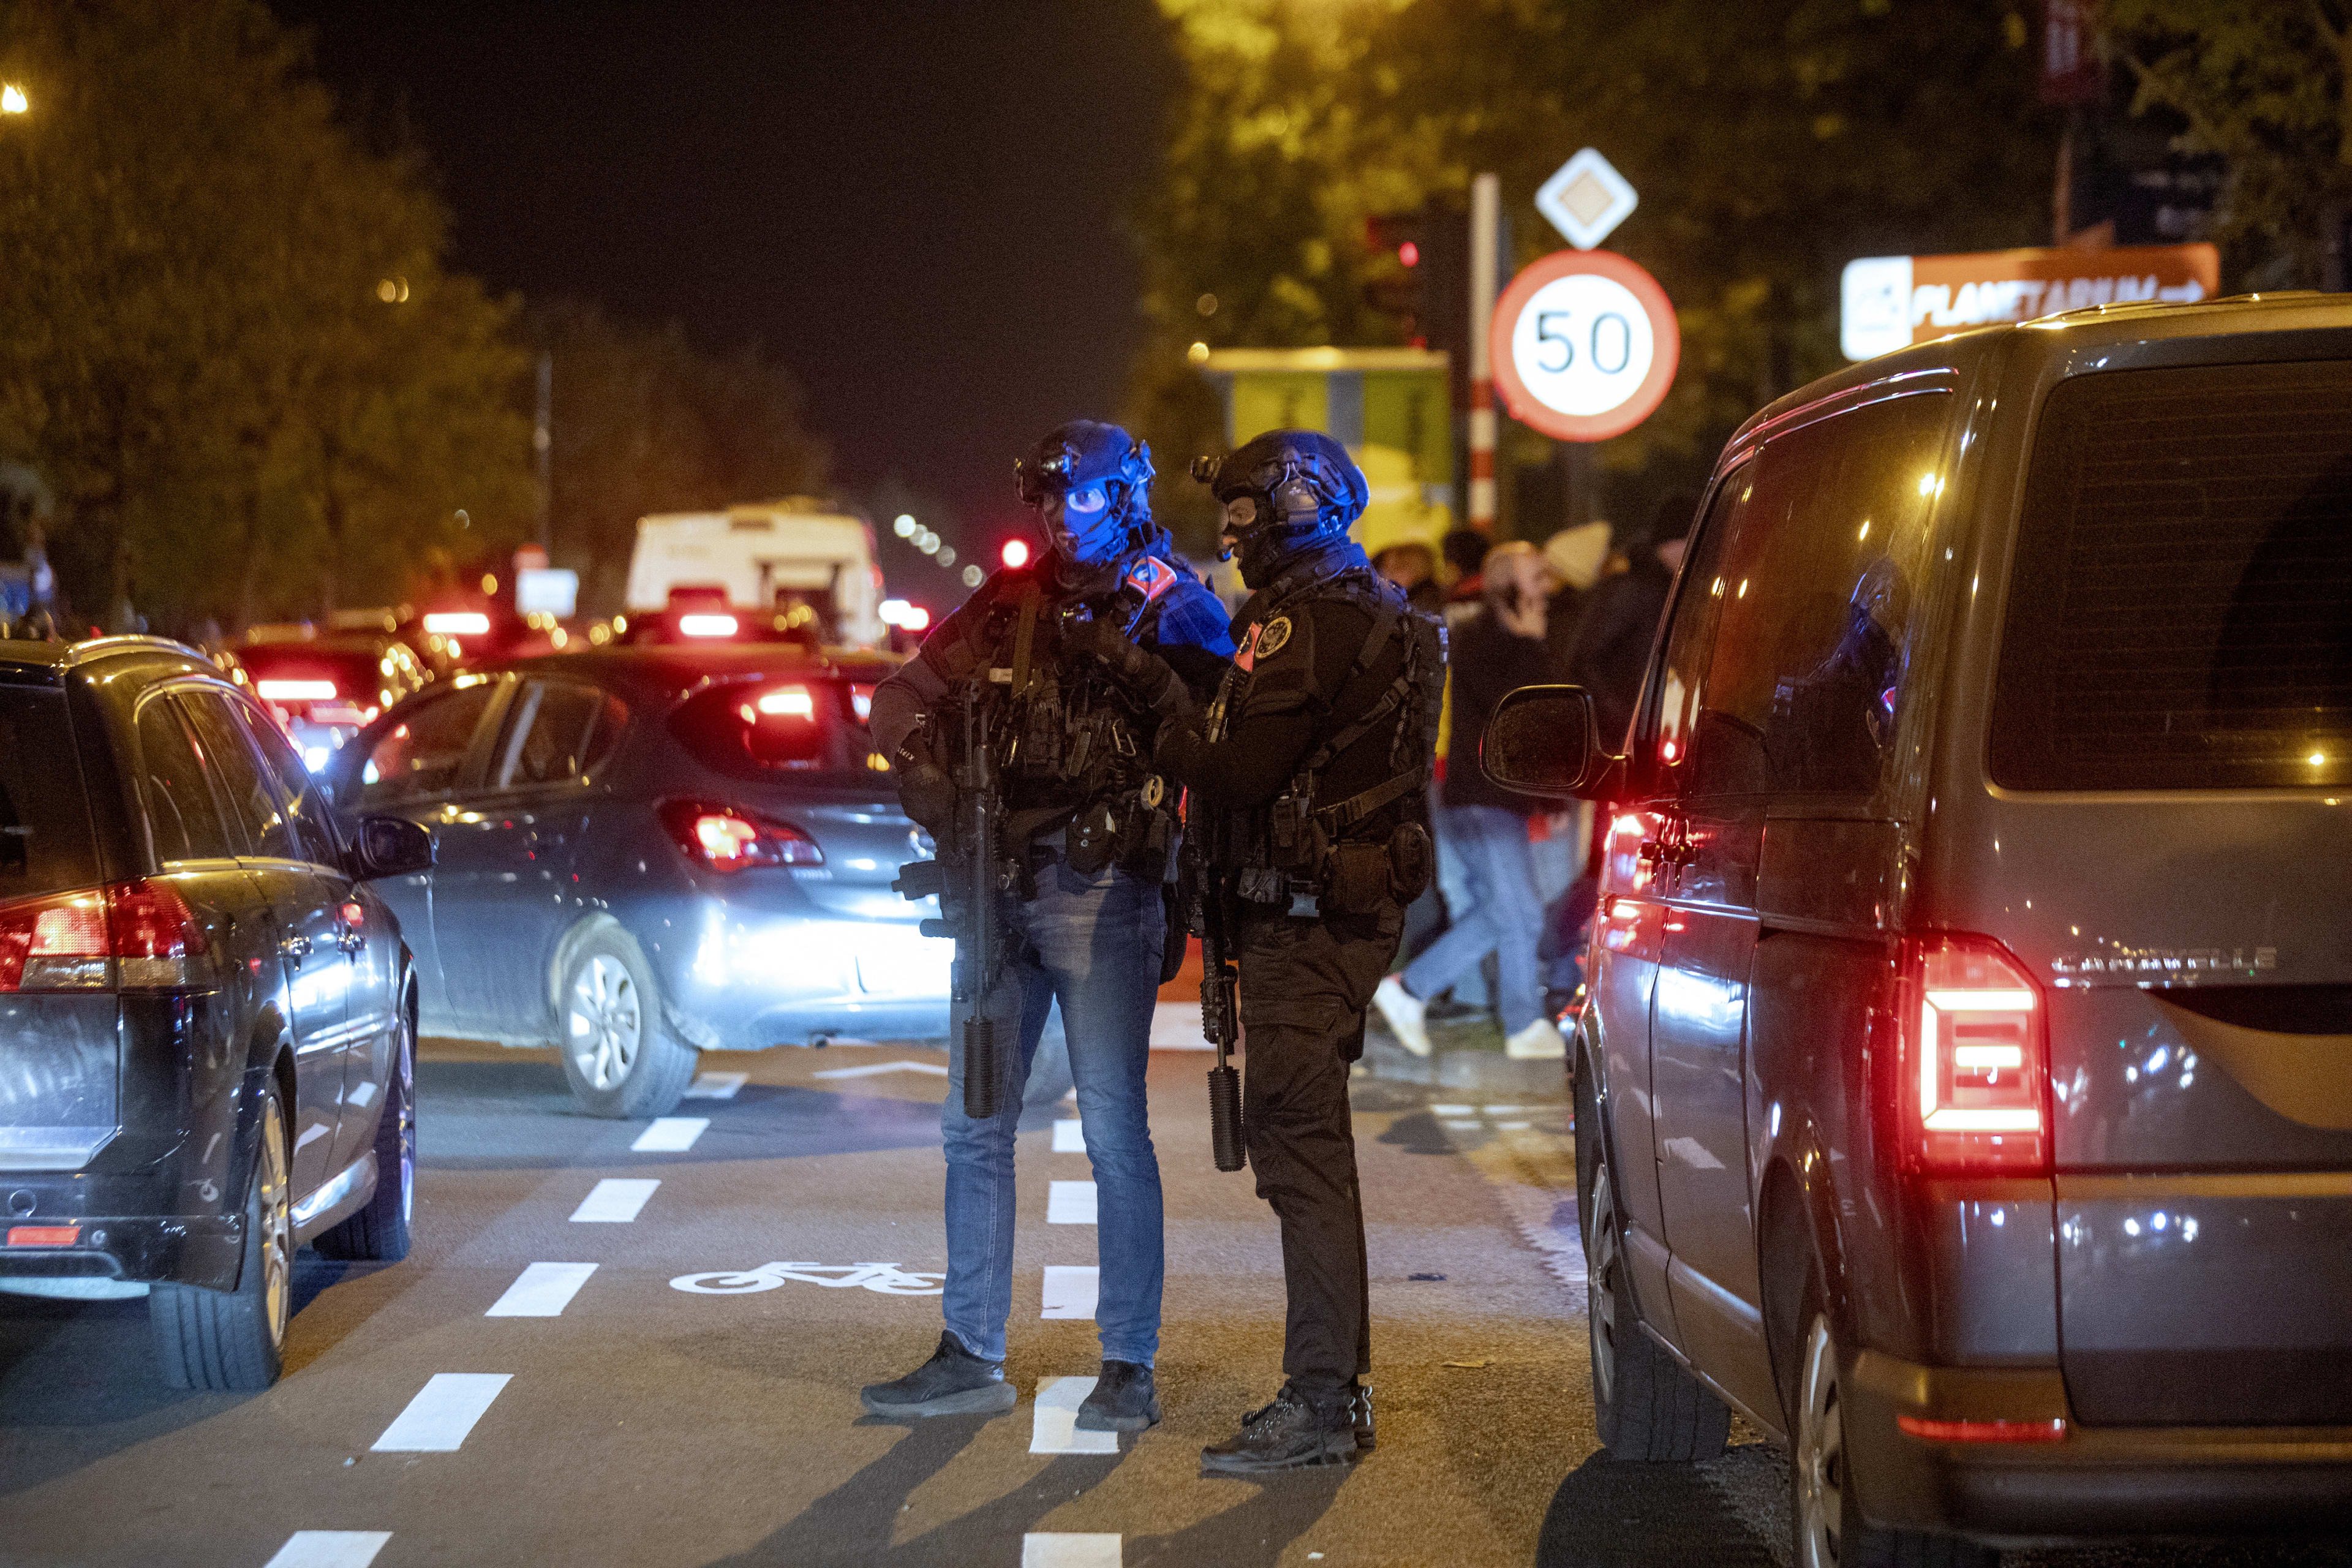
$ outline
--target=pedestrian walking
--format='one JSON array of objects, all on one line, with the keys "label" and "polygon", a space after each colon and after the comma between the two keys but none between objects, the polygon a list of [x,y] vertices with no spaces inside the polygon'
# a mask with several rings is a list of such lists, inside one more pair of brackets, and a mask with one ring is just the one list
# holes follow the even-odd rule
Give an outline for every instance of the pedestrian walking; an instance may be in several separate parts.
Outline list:
[{"label": "pedestrian walking", "polygon": [[[1014,1237],[1014,1141],[1024,1081],[1050,1008],[1058,1001],[1099,1205],[1101,1375],[1076,1417],[1081,1429],[1139,1430],[1159,1419],[1154,1377],[1164,1264],[1160,1176],[1145,1112],[1150,1019],[1169,953],[1168,878],[1179,825],[1149,761],[1160,721],[1080,648],[1097,626],[1158,652],[1205,695],[1222,676],[1233,647],[1223,610],[1150,518],[1149,449],[1116,426],[1080,420],[1052,431],[1017,468],[1022,500],[1037,512],[1050,546],[1034,568],[996,572],[875,692],[869,718],[877,746],[897,770],[906,812],[950,851],[980,857],[1003,954],[1002,984],[979,983],[1001,1051],[977,1061],[963,1031],[967,1004],[951,1021],[950,1094],[942,1109],[948,1273],[941,1302],[946,1325],[933,1357],[909,1374],[861,1391],[867,1411],[898,1417],[1009,1409],[1017,1397],[1003,1375]],[[1002,816],[992,844],[971,845],[951,764],[996,779]],[[985,767],[956,753],[959,726],[982,735]],[[966,1079],[992,1070],[978,1097],[993,1108],[974,1115]],[[951,922],[978,916],[945,900]],[[959,930],[959,963],[971,962]]]}]

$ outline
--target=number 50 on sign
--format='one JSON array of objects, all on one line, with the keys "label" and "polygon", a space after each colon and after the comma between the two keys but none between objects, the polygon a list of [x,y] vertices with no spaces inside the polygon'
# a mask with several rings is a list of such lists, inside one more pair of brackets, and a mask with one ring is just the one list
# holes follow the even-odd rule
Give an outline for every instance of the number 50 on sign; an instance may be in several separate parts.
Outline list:
[{"label": "number 50 on sign", "polygon": [[1602,441],[1633,427],[1655,409],[1671,384],[1678,362],[1680,332],[1664,289],[1640,266],[1612,252],[1559,251],[1529,266],[1516,277],[1496,303],[1490,348],[1497,383],[1512,417],[1555,439]]}]

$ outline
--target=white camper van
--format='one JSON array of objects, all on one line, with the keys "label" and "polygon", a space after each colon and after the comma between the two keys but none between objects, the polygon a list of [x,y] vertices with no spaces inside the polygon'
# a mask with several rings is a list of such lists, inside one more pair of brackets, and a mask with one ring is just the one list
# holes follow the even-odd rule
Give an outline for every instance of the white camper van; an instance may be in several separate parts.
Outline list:
[{"label": "white camper van", "polygon": [[855,647],[881,646],[887,632],[877,613],[882,595],[872,531],[864,520],[807,497],[793,497],[772,501],[735,505],[720,511],[660,514],[641,518],[627,583],[625,605],[632,616],[666,610],[677,590],[690,590],[694,597],[714,596],[722,589],[730,606],[767,611],[782,602],[805,603],[817,611],[828,642]]}]

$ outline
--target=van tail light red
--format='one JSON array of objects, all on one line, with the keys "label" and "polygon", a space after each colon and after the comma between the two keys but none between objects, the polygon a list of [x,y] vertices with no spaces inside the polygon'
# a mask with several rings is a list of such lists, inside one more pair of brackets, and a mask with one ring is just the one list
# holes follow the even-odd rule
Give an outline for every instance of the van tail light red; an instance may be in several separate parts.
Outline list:
[{"label": "van tail light red", "polygon": [[10,1227],[5,1234],[5,1245],[12,1247],[73,1247],[79,1243],[80,1226],[18,1226]]},{"label": "van tail light red", "polygon": [[2045,1012],[2039,988],[2019,960],[1991,938],[1960,933],[1932,933],[1905,939],[1897,1004],[1903,1047],[1897,1096],[1910,1148],[1919,1164],[1932,1169],[2041,1173],[2050,1169],[2049,1064]]},{"label": "van tail light red", "polygon": [[801,829],[730,805],[694,800],[671,800],[657,807],[664,825],[688,858],[712,870],[730,873],[755,867],[820,867],[824,858],[815,840]]},{"label": "van tail light red", "polygon": [[182,896],[168,882],[140,880],[44,896],[0,906],[0,992],[209,989],[214,983],[204,934]]},{"label": "van tail light red", "polygon": [[1903,1415],[1897,1416],[1898,1428],[1907,1435],[1928,1441],[1981,1443],[2032,1444],[2059,1442],[2066,1436],[2066,1423],[2062,1417],[2041,1420],[1938,1420]]}]

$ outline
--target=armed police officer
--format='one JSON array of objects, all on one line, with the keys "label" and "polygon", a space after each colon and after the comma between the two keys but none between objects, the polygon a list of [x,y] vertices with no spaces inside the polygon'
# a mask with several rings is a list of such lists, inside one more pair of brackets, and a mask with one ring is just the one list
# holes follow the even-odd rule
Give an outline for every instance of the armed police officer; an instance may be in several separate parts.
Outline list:
[{"label": "armed police officer", "polygon": [[1189,704],[1181,679],[1212,690],[1233,650],[1223,610],[1150,518],[1149,449],[1116,426],[1080,420],[1051,431],[1015,469],[1022,500],[1039,513],[1050,546],[1034,570],[999,570],[926,639],[918,655],[876,689],[869,717],[876,743],[898,772],[903,806],[939,843],[938,868],[908,867],[908,896],[938,890],[958,946],[950,1091],[941,1120],[947,1162],[945,1328],[934,1355],[910,1374],[862,1390],[868,1411],[898,1417],[1009,1409],[1017,1396],[1003,1374],[1014,1236],[1014,1136],[1026,1076],[1050,1007],[1058,999],[1097,1194],[1102,1373],[1076,1418],[1083,1429],[1141,1430],[1160,1418],[1153,1380],[1164,1267],[1160,1178],[1145,1112],[1150,1022],[1167,952],[1177,804],[1150,762],[1160,716],[1083,651],[1099,635],[1152,649],[1181,673],[1161,706]]},{"label": "armed police officer", "polygon": [[[1205,1473],[1244,1474],[1343,1460],[1372,1444],[1365,1245],[1348,1092],[1349,1065],[1361,1055],[1366,1009],[1399,944],[1404,907],[1426,887],[1433,866],[1425,801],[1444,668],[1444,631],[1376,573],[1347,531],[1369,499],[1364,478],[1339,443],[1315,431],[1278,430],[1256,437],[1222,461],[1194,465],[1223,508],[1222,537],[1253,594],[1231,624],[1238,644],[1234,665],[1204,714],[1173,720],[1160,731],[1154,763],[1189,793],[1187,831],[1203,866],[1199,898],[1209,948],[1229,944],[1237,959],[1240,1020],[1247,1060],[1239,1116],[1249,1164],[1280,1223],[1287,1300],[1284,1388],[1229,1440],[1202,1450]],[[1149,661],[1116,649],[1109,657],[1131,674]]]}]

